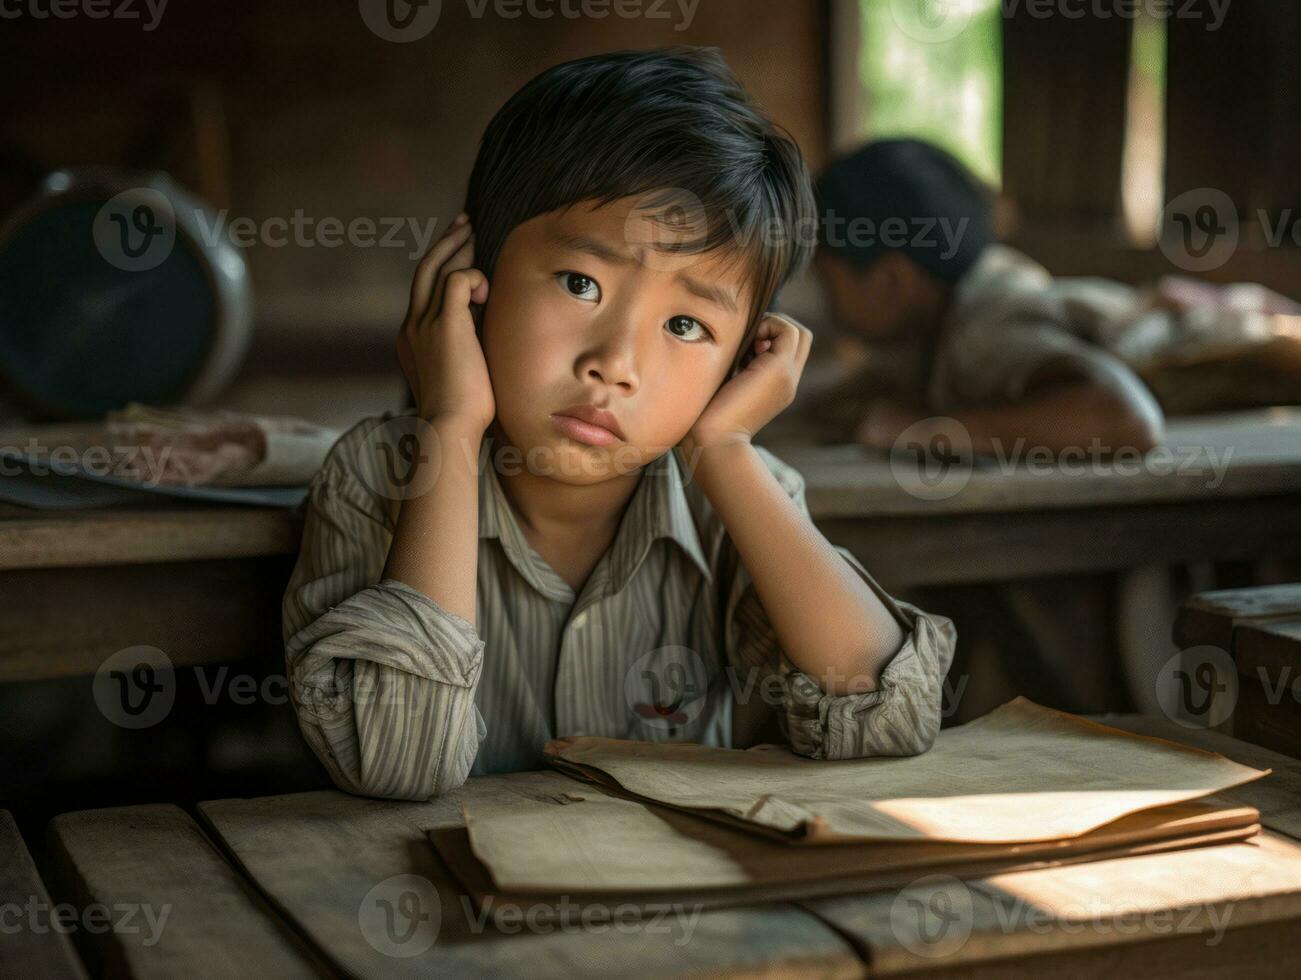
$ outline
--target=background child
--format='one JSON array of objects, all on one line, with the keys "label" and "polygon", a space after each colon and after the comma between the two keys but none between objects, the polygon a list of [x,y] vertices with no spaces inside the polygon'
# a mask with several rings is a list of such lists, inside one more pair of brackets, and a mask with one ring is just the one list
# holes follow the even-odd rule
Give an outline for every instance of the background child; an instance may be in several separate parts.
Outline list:
[{"label": "background child", "polygon": [[831,441],[857,441],[888,450],[903,430],[930,416],[950,416],[962,423],[976,452],[991,452],[997,440],[1007,448],[1019,439],[1057,451],[1099,443],[1106,449],[1149,450],[1164,438],[1163,414],[1301,402],[1301,306],[1259,285],[1216,286],[1173,275],[1144,288],[1098,278],[1055,278],[1033,259],[994,240],[990,192],[949,153],[917,139],[875,141],[831,164],[819,178],[821,244],[814,263],[838,324],[869,347],[871,362],[862,375],[810,403],[809,413]]},{"label": "background child", "polygon": [[1028,256],[994,243],[990,193],[956,159],[941,149],[916,139],[876,141],[833,163],[817,180],[823,232],[814,267],[826,289],[837,324],[867,344],[876,363],[869,377],[853,381],[823,403],[835,407],[838,430],[828,437],[889,448],[904,429],[927,416],[950,416],[964,424],[976,452],[989,452],[995,439],[1010,445],[1020,437],[1046,447],[1088,446],[1097,437],[1105,446],[1150,449],[1162,436],[1162,414],[1151,394],[1129,366],[1099,343],[1102,323],[1124,306],[1126,286],[1095,283],[1086,291],[1077,282],[1055,281]]}]

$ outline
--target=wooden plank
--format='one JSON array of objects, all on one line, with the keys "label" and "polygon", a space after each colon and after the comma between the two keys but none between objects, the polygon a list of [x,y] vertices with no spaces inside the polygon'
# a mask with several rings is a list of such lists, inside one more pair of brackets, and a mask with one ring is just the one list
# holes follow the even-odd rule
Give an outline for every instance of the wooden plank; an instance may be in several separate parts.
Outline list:
[{"label": "wooden plank", "polygon": [[302,525],[293,510],[266,508],[193,507],[151,510],[93,510],[66,512],[29,511],[30,516],[16,517],[11,514],[0,520],[0,570],[65,567],[78,567],[291,554],[297,551]]},{"label": "wooden plank", "polygon": [[[871,965],[871,976],[978,977],[1094,977],[1281,976],[1296,956],[1296,926],[1301,908],[1293,864],[1266,883],[1241,871],[1255,864],[1261,848],[1277,846],[1277,840],[1262,834],[1255,843],[1243,843],[1005,876],[996,882],[920,881],[907,889],[808,903],[810,910],[853,937]],[[1237,896],[1213,903],[1200,900],[1201,874],[1223,876],[1233,869],[1244,877],[1228,895],[1247,896],[1260,885],[1279,889],[1268,903]],[[916,903],[931,903],[932,923],[949,922],[948,930],[917,935],[911,923]],[[1124,902],[1125,891],[1143,894],[1154,879],[1172,887],[1169,900]],[[1112,878],[1109,892],[1095,890],[1098,880]],[[1296,860],[1297,845],[1287,842],[1289,860]],[[1179,902],[1180,882],[1187,882],[1186,900]],[[1062,889],[1074,889],[1073,898],[1059,894]]]},{"label": "wooden plank", "polygon": [[[1277,678],[1263,681],[1257,676],[1239,675],[1239,695],[1232,715],[1232,730],[1235,738],[1287,753],[1301,753],[1301,705],[1294,696],[1294,689],[1285,682],[1277,698],[1271,685],[1279,683]],[[1289,679],[1295,682],[1297,678],[1289,675]]]},{"label": "wooden plank", "polygon": [[1004,191],[1016,204],[1018,212],[1029,221],[1111,228],[1119,215],[1132,26],[1131,18],[1112,16],[1045,16],[1031,4],[1003,8],[1003,102]]},{"label": "wooden plank", "polygon": [[[247,800],[219,800],[199,805],[205,820],[281,914],[295,923],[342,973],[370,977],[604,977],[614,975],[667,975],[772,976],[807,972],[828,977],[861,977],[864,968],[851,946],[814,917],[792,905],[779,904],[695,913],[690,909],[673,909],[660,921],[628,922],[623,930],[593,926],[583,931],[529,930],[507,935],[475,922],[477,913],[427,840],[429,829],[463,825],[460,804],[467,799],[500,802],[554,795],[579,784],[558,773],[545,771],[472,778],[462,787],[426,802],[388,802],[323,792]],[[393,950],[390,937],[360,919],[384,901],[399,909],[404,898],[410,910],[430,911],[427,931],[409,930],[407,943]]]},{"label": "wooden plank", "polygon": [[1301,585],[1284,585],[1213,591],[1195,595],[1184,603],[1175,619],[1173,635],[1176,644],[1184,648],[1200,645],[1213,645],[1232,655],[1234,643],[1234,632],[1238,627],[1252,622],[1301,615]]},{"label": "wooden plank", "polygon": [[8,811],[0,810],[0,976],[30,978],[83,978],[87,975],[74,949],[69,933],[52,927],[54,904],[40,877],[13,818]]},{"label": "wooden plank", "polygon": [[900,481],[917,463],[905,458],[892,461],[883,454],[857,445],[812,446],[791,430],[767,447],[805,476],[808,507],[815,518],[879,516],[935,516],[951,514],[1000,513],[1058,509],[1089,509],[1103,506],[1215,501],[1301,493],[1301,409],[1282,408],[1168,420],[1165,445],[1141,462],[1132,456],[1109,462],[1089,454],[1067,458],[1054,465],[1028,456],[1029,448],[1009,443],[1001,455],[954,468],[943,488],[956,491],[942,499],[923,499],[907,492]]},{"label": "wooden plank", "polygon": [[[54,818],[48,827],[51,849],[81,909],[99,903],[118,911],[115,928],[89,937],[96,974],[142,978],[271,976],[296,978],[329,975],[305,946],[277,919],[187,814],[173,805],[146,805],[67,813]],[[129,924],[120,917],[130,910]]]},{"label": "wooden plank", "polygon": [[1238,626],[1234,648],[1234,658],[1240,673],[1260,677],[1262,670],[1273,682],[1282,684],[1288,693],[1296,682],[1301,681],[1301,586],[1295,586],[1299,609],[1292,615],[1248,622]]},{"label": "wooden plank", "polygon": [[[1173,16],[1168,18],[1168,52],[1166,185],[1169,199],[1196,188],[1215,188],[1227,194],[1241,213],[1244,248],[1264,248],[1269,244],[1256,212],[1265,211],[1271,224],[1284,220],[1291,208],[1291,223],[1297,220],[1295,209],[1301,201],[1301,183],[1295,162],[1301,149],[1301,137],[1290,123],[1301,109],[1301,65],[1294,39],[1301,28],[1301,9],[1294,3],[1236,3],[1222,7],[1222,24],[1210,31],[1212,0],[1200,0],[1204,17]],[[1214,72],[1205,71],[1208,63],[1217,66]]]},{"label": "wooden plank", "polygon": [[1006,514],[935,515],[930,517],[835,518],[815,522],[830,541],[854,551],[887,590],[925,585],[962,584],[1020,580],[1044,576],[1113,571],[1156,562],[1175,564],[1209,560],[1253,560],[1301,555],[1301,508],[1296,497],[1270,497],[1254,501],[1250,507],[1229,501],[1083,509],[1072,511],[1024,511],[1009,520]]},{"label": "wooden plank", "polygon": [[234,661],[280,644],[280,601],[292,569],[292,556],[268,558],[232,558],[214,561],[128,565],[115,568],[46,568],[0,572],[0,594],[6,598],[7,629],[0,632],[0,681],[29,680],[93,674],[108,656],[128,647],[148,644],[164,651],[176,667]]},{"label": "wooden plank", "polygon": [[[1190,968],[1232,976],[1247,967],[1275,973],[1294,954],[1297,923],[1301,921],[1301,822],[1301,762],[1209,731],[1184,729],[1164,719],[1124,716],[1100,719],[1109,725],[1217,750],[1238,761],[1275,769],[1269,777],[1222,794],[1226,799],[1258,806],[1268,830],[1250,842],[1005,875],[963,883],[941,875],[921,880],[900,891],[819,900],[801,903],[853,939],[877,976],[921,970],[924,975],[1037,976],[1056,969],[1072,976],[1099,976],[1141,969],[1144,976],[1177,976]],[[918,911],[929,909],[928,933],[917,931]]]},{"label": "wooden plank", "polygon": [[[1277,617],[1242,620],[1234,632],[1232,655],[1239,673],[1239,693],[1233,716],[1234,737],[1293,755],[1301,755],[1301,609],[1296,612]],[[1300,608],[1301,585],[1294,590]]]}]

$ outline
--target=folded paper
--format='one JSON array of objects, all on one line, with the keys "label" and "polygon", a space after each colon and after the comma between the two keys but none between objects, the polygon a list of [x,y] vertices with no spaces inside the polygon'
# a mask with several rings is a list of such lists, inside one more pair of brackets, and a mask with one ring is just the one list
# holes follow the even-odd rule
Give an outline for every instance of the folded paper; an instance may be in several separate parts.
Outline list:
[{"label": "folded paper", "polygon": [[824,844],[851,841],[920,841],[978,843],[1021,843],[1077,837],[1130,814],[1206,796],[1267,775],[1216,754],[1159,739],[1130,734],[1019,698],[972,722],[941,732],[931,750],[917,757],[821,761],[808,759],[775,744],[737,750],[686,743],[658,743],[583,736],[552,739],[545,748],[548,762],[561,771],[640,799],[679,808],[800,843]]}]

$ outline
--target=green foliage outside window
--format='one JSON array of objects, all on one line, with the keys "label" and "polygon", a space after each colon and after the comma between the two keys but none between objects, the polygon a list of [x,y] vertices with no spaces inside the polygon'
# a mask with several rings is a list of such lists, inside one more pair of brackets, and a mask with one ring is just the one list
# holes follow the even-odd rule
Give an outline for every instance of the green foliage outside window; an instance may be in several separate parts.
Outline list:
[{"label": "green foliage outside window", "polygon": [[[859,0],[861,32],[858,70],[866,95],[866,131],[871,138],[907,136],[925,139],[948,149],[980,176],[995,186],[1001,185],[1002,153],[1002,42],[1000,0]],[[943,29],[947,18],[961,29]]]}]

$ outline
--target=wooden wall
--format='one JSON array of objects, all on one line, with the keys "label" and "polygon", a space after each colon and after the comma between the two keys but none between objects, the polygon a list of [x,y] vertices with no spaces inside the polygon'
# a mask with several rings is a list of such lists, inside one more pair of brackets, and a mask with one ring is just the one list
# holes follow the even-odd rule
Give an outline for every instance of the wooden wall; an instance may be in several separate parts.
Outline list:
[{"label": "wooden wall", "polygon": [[[1210,188],[1227,195],[1238,213],[1239,247],[1222,265],[1196,272],[1219,282],[1257,281],[1301,299],[1301,251],[1294,231],[1301,222],[1301,89],[1301,4],[1256,0],[1235,0],[1227,6],[1206,0],[1181,0],[1165,23],[1168,32],[1164,202],[1169,203],[1188,193]],[[1060,274],[1100,275],[1136,283],[1187,271],[1158,248],[1135,247],[1125,240],[1120,194],[1132,19],[1123,17],[1035,17],[1024,4],[1004,22],[1005,191],[1017,220],[1012,240]],[[1269,241],[1282,229],[1283,241]]]},{"label": "wooden wall", "polygon": [[[500,103],[523,82],[553,63],[603,50],[685,43],[719,46],[754,96],[797,138],[815,168],[822,162],[827,129],[825,64],[826,2],[819,0],[700,0],[689,23],[679,0],[643,4],[665,11],[667,18],[542,19],[501,17],[490,2],[481,18],[469,0],[444,0],[439,24],[425,39],[404,45],[380,39],[363,24],[356,0],[199,3],[169,3],[156,30],[145,32],[139,22],[88,19],[0,21],[0,64],[10,77],[0,111],[0,140],[10,160],[28,160],[36,170],[76,164],[129,162],[168,167],[239,217],[289,217],[298,209],[315,218],[452,217],[458,211],[481,131]],[[404,249],[256,247],[246,250],[257,292],[261,338],[382,336],[386,345],[403,311],[412,262]],[[13,203],[22,165],[6,168],[0,207]]]}]

